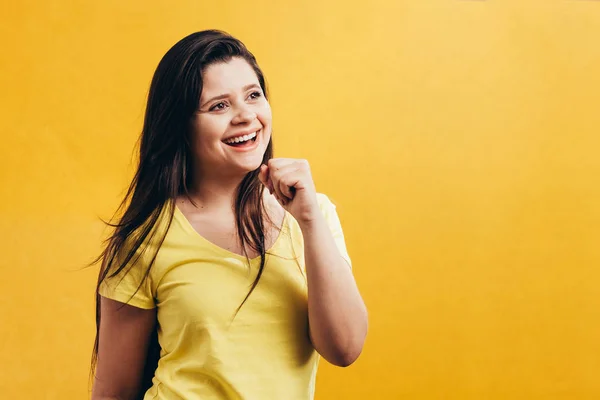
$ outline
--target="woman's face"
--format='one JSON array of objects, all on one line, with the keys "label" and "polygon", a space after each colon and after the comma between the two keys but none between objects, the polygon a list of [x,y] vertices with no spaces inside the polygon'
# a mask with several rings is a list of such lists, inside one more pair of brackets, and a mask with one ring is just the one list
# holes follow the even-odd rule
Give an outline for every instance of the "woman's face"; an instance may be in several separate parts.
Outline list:
[{"label": "woman's face", "polygon": [[229,175],[243,175],[256,169],[260,166],[271,136],[271,108],[263,93],[254,70],[244,59],[237,57],[225,63],[212,64],[205,69],[203,75],[203,86],[200,102],[200,111],[194,115],[192,137],[193,150],[196,157],[196,167],[202,176]]}]

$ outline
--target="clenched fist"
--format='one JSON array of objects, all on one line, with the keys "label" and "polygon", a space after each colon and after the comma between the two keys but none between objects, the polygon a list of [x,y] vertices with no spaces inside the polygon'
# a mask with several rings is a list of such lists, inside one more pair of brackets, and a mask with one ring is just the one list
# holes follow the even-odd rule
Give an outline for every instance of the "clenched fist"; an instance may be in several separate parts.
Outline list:
[{"label": "clenched fist", "polygon": [[259,179],[271,193],[275,195],[280,204],[300,223],[306,222],[310,222],[320,215],[319,207],[317,202],[315,185],[313,181],[308,161],[300,159],[278,158],[274,158],[269,160],[267,165],[261,165],[259,173]]}]

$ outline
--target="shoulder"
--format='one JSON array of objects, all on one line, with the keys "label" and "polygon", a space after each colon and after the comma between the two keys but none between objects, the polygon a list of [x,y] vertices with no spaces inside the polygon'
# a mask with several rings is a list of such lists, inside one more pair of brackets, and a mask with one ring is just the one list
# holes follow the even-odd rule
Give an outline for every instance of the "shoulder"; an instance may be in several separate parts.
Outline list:
[{"label": "shoulder", "polygon": [[316,192],[317,202],[322,212],[326,214],[336,209],[336,207],[335,203],[331,200],[329,196],[323,193]]},{"label": "shoulder", "polygon": [[317,192],[316,194],[317,200],[319,204],[320,205],[330,201],[328,196],[327,195],[323,193]]}]

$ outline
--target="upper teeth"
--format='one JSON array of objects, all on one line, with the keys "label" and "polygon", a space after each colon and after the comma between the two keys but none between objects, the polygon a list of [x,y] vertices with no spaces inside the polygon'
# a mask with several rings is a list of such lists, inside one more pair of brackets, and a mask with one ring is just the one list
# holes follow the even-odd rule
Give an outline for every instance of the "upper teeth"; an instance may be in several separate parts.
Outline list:
[{"label": "upper teeth", "polygon": [[247,141],[252,139],[255,137],[256,137],[257,132],[256,132],[249,134],[232,138],[229,139],[224,142],[226,143],[239,143]]}]

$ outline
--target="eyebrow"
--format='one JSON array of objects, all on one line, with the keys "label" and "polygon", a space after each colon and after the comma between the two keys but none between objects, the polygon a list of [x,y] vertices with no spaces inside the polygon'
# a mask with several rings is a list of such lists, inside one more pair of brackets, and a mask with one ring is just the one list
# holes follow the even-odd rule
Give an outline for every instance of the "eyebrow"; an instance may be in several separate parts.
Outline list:
[{"label": "eyebrow", "polygon": [[[213,101],[222,99],[226,98],[230,95],[228,94],[223,94],[213,97],[202,104],[201,107],[203,107],[207,104]],[[252,88],[256,88],[260,89],[261,87],[257,84],[255,83],[244,86],[241,90],[246,91]]]}]

